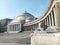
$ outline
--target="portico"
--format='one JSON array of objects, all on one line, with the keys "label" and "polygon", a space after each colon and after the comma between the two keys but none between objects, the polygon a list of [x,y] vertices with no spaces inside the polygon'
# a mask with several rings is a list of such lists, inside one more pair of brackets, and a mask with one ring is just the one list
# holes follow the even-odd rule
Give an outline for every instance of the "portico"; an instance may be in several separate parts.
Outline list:
[{"label": "portico", "polygon": [[13,24],[11,24],[7,25],[8,29],[7,27],[7,32],[10,33],[15,33],[20,32],[22,27],[20,26],[23,24],[17,23]]}]

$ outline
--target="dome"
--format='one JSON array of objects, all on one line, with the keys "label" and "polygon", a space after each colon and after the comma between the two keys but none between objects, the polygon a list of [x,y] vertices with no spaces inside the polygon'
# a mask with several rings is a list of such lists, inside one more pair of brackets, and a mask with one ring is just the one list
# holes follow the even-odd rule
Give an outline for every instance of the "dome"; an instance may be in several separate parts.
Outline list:
[{"label": "dome", "polygon": [[[18,18],[16,18],[19,22],[23,21],[24,22],[25,20],[25,23],[27,19],[28,20],[32,21],[36,18],[34,16],[29,13],[25,11],[24,13],[16,17]],[[31,19],[33,20],[30,20]],[[28,22],[28,21],[27,20],[27,22]]]},{"label": "dome", "polygon": [[19,23],[17,22],[22,23],[29,22],[34,20],[36,18],[34,16],[29,13],[25,11],[24,13],[16,17],[17,18],[10,23]]},{"label": "dome", "polygon": [[25,11],[24,13],[16,17],[18,18],[15,18],[19,21],[22,20],[26,20],[28,18],[34,19],[34,16],[29,13]]},{"label": "dome", "polygon": [[25,22],[30,22],[34,20],[33,18],[29,17],[27,18],[26,18]]}]

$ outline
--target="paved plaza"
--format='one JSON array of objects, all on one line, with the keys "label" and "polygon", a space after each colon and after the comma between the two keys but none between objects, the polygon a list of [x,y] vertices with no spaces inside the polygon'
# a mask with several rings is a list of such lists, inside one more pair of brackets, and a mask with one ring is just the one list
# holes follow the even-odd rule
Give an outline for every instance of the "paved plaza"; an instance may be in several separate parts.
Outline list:
[{"label": "paved plaza", "polygon": [[25,32],[17,33],[1,33],[0,36],[0,44],[2,45],[6,45],[4,44],[8,45],[12,44],[10,45],[17,45],[15,44],[21,45],[19,44],[24,45],[30,45],[31,43],[30,34],[33,32],[31,31],[23,31]]}]

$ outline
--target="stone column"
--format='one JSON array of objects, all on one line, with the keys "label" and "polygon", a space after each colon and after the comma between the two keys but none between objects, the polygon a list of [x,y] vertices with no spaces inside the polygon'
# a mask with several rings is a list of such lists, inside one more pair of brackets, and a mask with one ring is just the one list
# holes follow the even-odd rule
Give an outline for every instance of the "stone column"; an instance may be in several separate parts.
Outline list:
[{"label": "stone column", "polygon": [[18,30],[18,23],[17,25],[17,32]]},{"label": "stone column", "polygon": [[46,18],[45,21],[45,26],[47,23],[46,22]]},{"label": "stone column", "polygon": [[52,22],[52,26],[54,26],[53,15],[51,10],[51,14]]},{"label": "stone column", "polygon": [[18,28],[17,25],[18,24],[14,25],[17,26],[15,28],[17,32],[18,29],[16,28]]},{"label": "stone column", "polygon": [[12,28],[13,28],[11,24],[11,31],[13,31]]},{"label": "stone column", "polygon": [[10,26],[10,30],[8,31],[11,31],[11,24]]},{"label": "stone column", "polygon": [[19,26],[19,31],[23,30],[20,28],[22,28],[20,23]]},{"label": "stone column", "polygon": [[52,27],[52,14],[50,12],[50,15],[51,25]]},{"label": "stone column", "polygon": [[49,19],[50,25],[51,27],[51,19],[49,14]]},{"label": "stone column", "polygon": [[39,24],[39,29],[40,27],[41,21]]},{"label": "stone column", "polygon": [[7,31],[9,31],[9,25],[7,25]]},{"label": "stone column", "polygon": [[45,25],[45,19],[43,20],[44,22]]},{"label": "stone column", "polygon": [[48,17],[47,15],[47,26],[49,26]]},{"label": "stone column", "polygon": [[15,32],[16,30],[16,23],[15,25]]},{"label": "stone column", "polygon": [[15,32],[16,30],[16,23],[15,25]]},{"label": "stone column", "polygon": [[46,26],[47,24],[47,16],[46,18]]},{"label": "stone column", "polygon": [[14,30],[14,24],[13,26],[13,32]]},{"label": "stone column", "polygon": [[10,31],[10,25],[8,25],[9,27],[8,31]]},{"label": "stone column", "polygon": [[56,16],[54,9],[55,11],[55,7],[54,6],[52,10],[53,18],[54,26],[56,26],[56,25],[55,22],[56,24],[55,14]]},{"label": "stone column", "polygon": [[16,31],[18,31],[17,28],[18,28],[16,23]]},{"label": "stone column", "polygon": [[15,24],[14,26],[14,32],[15,30]]},{"label": "stone column", "polygon": [[17,25],[18,28],[18,32],[19,30],[19,23],[18,26]]},{"label": "stone column", "polygon": [[12,28],[12,24],[11,27],[11,31],[13,31]]},{"label": "stone column", "polygon": [[48,26],[50,26],[49,18],[49,14],[48,17]]},{"label": "stone column", "polygon": [[56,26],[59,27],[60,27],[60,0],[57,0],[55,5],[55,9],[56,15],[55,14],[56,20]]},{"label": "stone column", "polygon": [[12,24],[12,31],[14,27],[13,26]]}]

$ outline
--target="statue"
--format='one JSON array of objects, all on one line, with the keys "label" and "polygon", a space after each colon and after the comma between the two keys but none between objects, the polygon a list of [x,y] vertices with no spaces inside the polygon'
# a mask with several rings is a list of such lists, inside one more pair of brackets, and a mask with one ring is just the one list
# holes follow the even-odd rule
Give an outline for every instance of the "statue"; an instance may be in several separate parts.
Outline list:
[{"label": "statue", "polygon": [[43,29],[45,32],[48,26],[43,23],[41,23],[40,27],[43,28]]}]

